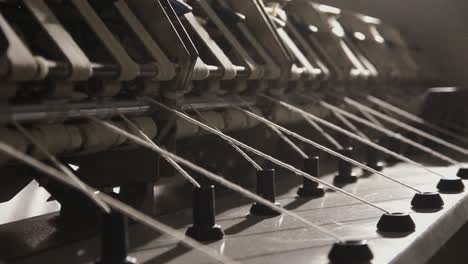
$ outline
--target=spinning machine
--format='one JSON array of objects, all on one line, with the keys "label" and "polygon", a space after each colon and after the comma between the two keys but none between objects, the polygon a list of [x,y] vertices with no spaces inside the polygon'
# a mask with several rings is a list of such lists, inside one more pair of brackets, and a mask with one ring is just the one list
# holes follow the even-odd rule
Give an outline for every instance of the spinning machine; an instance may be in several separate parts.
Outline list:
[{"label": "spinning machine", "polygon": [[0,168],[2,176],[0,187],[0,262],[11,263],[286,263],[424,263],[434,258],[468,221],[468,198],[464,190],[464,179],[468,179],[468,169],[462,166],[468,155],[465,90],[454,88],[421,58],[421,50],[413,50],[396,27],[377,18],[306,0],[67,0],[0,0]]}]

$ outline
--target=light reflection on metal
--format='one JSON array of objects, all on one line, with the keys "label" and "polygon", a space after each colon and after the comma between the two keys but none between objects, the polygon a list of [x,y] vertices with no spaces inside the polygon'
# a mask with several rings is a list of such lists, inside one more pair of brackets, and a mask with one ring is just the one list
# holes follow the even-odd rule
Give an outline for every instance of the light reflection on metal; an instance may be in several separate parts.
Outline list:
[{"label": "light reflection on metal", "polygon": [[377,18],[365,15],[360,15],[360,17],[362,20],[363,21],[370,24],[374,24],[376,25],[381,24],[381,20]]},{"label": "light reflection on metal", "polygon": [[362,41],[366,40],[366,36],[362,33],[360,32],[354,32],[354,34],[353,34],[355,38]]},{"label": "light reflection on metal", "polygon": [[318,27],[317,27],[313,25],[309,25],[308,27],[310,31],[314,32],[318,32],[319,31]]},{"label": "light reflection on metal", "polygon": [[371,25],[373,26],[370,26],[370,32],[372,35],[375,41],[381,44],[385,43],[385,39],[383,37],[377,29],[375,25]]},{"label": "light reflection on metal", "polygon": [[315,5],[315,7],[320,11],[325,13],[329,13],[339,15],[341,12],[342,11],[338,8],[326,5],[320,4]]}]

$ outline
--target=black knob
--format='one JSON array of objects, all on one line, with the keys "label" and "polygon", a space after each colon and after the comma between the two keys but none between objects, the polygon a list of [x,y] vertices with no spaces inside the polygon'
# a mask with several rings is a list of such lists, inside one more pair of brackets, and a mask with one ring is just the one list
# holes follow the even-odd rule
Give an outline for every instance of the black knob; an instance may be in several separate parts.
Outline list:
[{"label": "black knob", "polygon": [[441,209],[444,205],[444,202],[438,192],[424,192],[420,193],[416,193],[413,198],[411,202],[412,206],[415,211],[420,210],[437,210]]},{"label": "black knob", "polygon": [[457,173],[457,176],[462,179],[468,179],[468,167],[460,167]]},{"label": "black knob", "polygon": [[[382,171],[384,167],[384,163],[381,160],[381,158],[380,151],[372,147],[368,146],[367,149],[366,154],[367,160],[366,165],[371,168],[378,171]],[[378,144],[380,142],[377,140],[373,140],[374,143]]]},{"label": "black knob", "polygon": [[127,227],[127,218],[119,212],[115,211],[111,211],[110,213],[103,213],[102,217],[101,228],[101,258],[95,263],[100,264],[133,264],[137,263],[136,259],[128,256],[127,253],[128,246]]},{"label": "black knob", "polygon": [[366,240],[347,240],[345,241],[335,242],[328,256],[331,264],[335,264],[348,263],[358,263],[363,264],[370,263],[373,258],[373,254],[371,250],[368,245]]},{"label": "black knob", "polygon": [[196,240],[201,241],[214,241],[222,239],[224,236],[224,232],[222,228],[215,223],[215,210],[214,189],[214,185],[209,186],[195,187],[193,190],[193,226],[187,230],[186,235],[191,237]]},{"label": "black knob", "polygon": [[377,229],[379,232],[390,233],[409,233],[414,231],[416,227],[414,222],[409,214],[405,213],[386,213],[382,215],[377,224]]},{"label": "black knob", "polygon": [[[351,163],[340,158],[338,158],[338,174],[335,176],[334,181],[336,183],[349,183],[356,182],[358,178],[354,175],[352,171],[353,167]],[[338,153],[349,158],[353,159],[353,148],[351,147],[347,147],[342,149],[338,150]]]},{"label": "black knob", "polygon": [[[276,191],[275,184],[275,169],[268,169],[266,170],[261,170],[257,171],[257,187],[256,185],[257,194],[263,198],[279,206],[279,203],[275,202]],[[276,216],[280,214],[280,213],[263,204],[259,203],[254,203],[250,210],[251,214],[261,216]]]},{"label": "black knob", "polygon": [[[320,197],[324,195],[324,190],[318,183],[307,178],[303,177],[303,185],[298,189],[297,194],[302,197]],[[318,156],[314,156],[316,157],[306,158],[303,160],[304,164],[304,171],[310,175],[315,177],[319,177],[320,173],[320,169],[319,164],[320,161]]]},{"label": "black knob", "polygon": [[442,193],[458,193],[463,192],[465,187],[463,182],[461,178],[457,177],[453,178],[442,178],[437,185],[437,189]]}]

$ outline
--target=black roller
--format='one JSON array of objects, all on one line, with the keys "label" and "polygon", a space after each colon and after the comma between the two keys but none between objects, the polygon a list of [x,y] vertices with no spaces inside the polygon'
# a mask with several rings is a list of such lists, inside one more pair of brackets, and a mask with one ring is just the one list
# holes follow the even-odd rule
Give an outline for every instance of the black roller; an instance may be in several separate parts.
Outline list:
[{"label": "black roller", "polygon": [[[367,162],[366,160],[366,165],[373,169],[378,171],[382,171],[384,167],[384,162],[381,161],[381,157],[380,152],[376,149],[372,147],[368,146],[367,149],[366,154]],[[374,143],[379,144],[379,141],[377,140],[373,140]]]},{"label": "black roller", "polygon": [[415,209],[430,209],[432,210],[439,209],[443,208],[444,204],[444,203],[439,193],[435,192],[424,192],[420,193],[416,193],[413,198],[411,202],[412,207]]},{"label": "black roller", "polygon": [[373,258],[373,254],[366,240],[349,240],[345,241],[335,242],[328,256],[330,263],[358,263],[362,264],[366,263],[370,263]]},{"label": "black roller", "polygon": [[377,225],[378,231],[383,232],[402,233],[406,233],[413,232],[416,228],[414,223],[410,215],[406,213],[384,213],[381,217]]},{"label": "black roller", "polygon": [[[257,171],[257,194],[263,198],[279,206],[279,203],[275,202],[276,191],[275,188],[275,169],[268,169],[266,170],[261,170]],[[258,203],[254,203],[250,210],[251,214],[259,216],[275,216],[280,215],[280,213],[262,204]]]},{"label": "black roller", "polygon": [[462,179],[468,179],[468,167],[460,167],[457,173],[457,176],[461,178]]},{"label": "black roller", "polygon": [[450,178],[440,179],[439,183],[437,184],[437,188],[440,192],[445,193],[458,193],[463,192],[465,187],[463,182],[462,179],[457,177],[458,178]]},{"label": "black roller", "polygon": [[[338,174],[335,176],[334,181],[336,183],[352,183],[357,181],[357,178],[355,174],[354,175],[352,171],[353,167],[352,164],[344,160],[339,158],[338,161]],[[340,154],[349,158],[353,158],[353,148],[351,147],[347,147],[339,150],[338,151]]]},{"label": "black roller", "polygon": [[195,187],[193,190],[193,226],[187,229],[186,235],[196,240],[201,241],[214,241],[222,239],[224,236],[224,231],[220,226],[215,224],[215,210],[214,189],[214,185],[208,186],[203,186],[199,188]]},{"label": "black roller", "polygon": [[112,211],[109,213],[103,213],[102,217],[101,230],[101,258],[95,263],[100,264],[133,264],[137,263],[136,259],[128,256],[127,253],[128,246],[127,227],[127,221],[126,217],[119,212]]},{"label": "black roller", "polygon": [[[298,189],[297,194],[301,197],[322,197],[325,193],[324,189],[316,182],[304,177],[303,178],[303,185]],[[304,159],[304,172],[305,172],[315,177],[319,177],[320,173],[319,162],[320,161],[318,156],[313,157]]]}]

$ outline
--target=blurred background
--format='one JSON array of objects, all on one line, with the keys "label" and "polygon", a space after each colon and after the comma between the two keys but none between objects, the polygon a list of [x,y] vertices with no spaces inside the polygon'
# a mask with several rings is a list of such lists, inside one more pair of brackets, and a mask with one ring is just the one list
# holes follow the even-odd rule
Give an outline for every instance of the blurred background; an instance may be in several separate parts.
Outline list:
[{"label": "blurred background", "polygon": [[394,0],[390,1],[378,0],[323,0],[317,2],[363,13],[368,15],[377,17],[398,27],[405,37],[412,49],[423,53],[428,57],[427,61],[432,63],[437,62],[437,65],[430,65],[441,72],[442,76],[448,81],[454,85],[466,86],[468,83],[468,76],[464,71],[468,64],[468,53],[464,51],[468,48],[468,18],[466,15],[468,12],[468,2],[460,0]]}]

